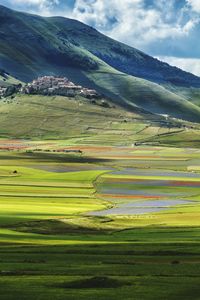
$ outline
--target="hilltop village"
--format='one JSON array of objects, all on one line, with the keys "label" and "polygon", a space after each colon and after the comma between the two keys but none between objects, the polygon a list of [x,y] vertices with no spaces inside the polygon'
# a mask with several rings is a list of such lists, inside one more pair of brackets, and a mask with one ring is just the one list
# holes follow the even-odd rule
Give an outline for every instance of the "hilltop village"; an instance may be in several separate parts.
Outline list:
[{"label": "hilltop village", "polygon": [[24,85],[18,84],[20,85],[9,85],[5,86],[5,84],[0,85],[0,98],[3,98],[11,95],[15,93],[27,94],[29,95],[33,94],[42,95],[46,95],[50,96],[53,95],[57,95],[69,97],[74,97],[77,95],[91,99],[96,98],[100,98],[100,96],[97,92],[96,90],[91,89],[83,87],[79,85],[76,85],[65,77],[44,76],[36,79],[31,82]]},{"label": "hilltop village", "polygon": [[65,77],[43,76],[45,77],[40,77],[32,82],[24,86],[20,89],[20,92],[24,94],[31,94],[52,95],[57,95],[70,97],[74,97],[78,95],[88,98],[97,98],[100,96],[96,91],[91,89],[85,88],[79,85],[76,85]]}]

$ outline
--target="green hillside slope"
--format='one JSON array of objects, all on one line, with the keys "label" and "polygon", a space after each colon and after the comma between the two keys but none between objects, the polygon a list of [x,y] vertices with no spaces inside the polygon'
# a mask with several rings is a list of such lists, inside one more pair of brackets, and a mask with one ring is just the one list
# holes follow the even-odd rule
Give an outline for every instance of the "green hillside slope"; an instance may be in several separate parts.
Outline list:
[{"label": "green hillside slope", "polygon": [[4,138],[6,137],[21,138],[30,138],[61,139],[65,138],[70,139],[78,139],[86,141],[91,139],[94,140],[99,139],[103,144],[115,142],[122,143],[131,142],[135,133],[146,127],[144,119],[148,119],[151,123],[155,118],[151,115],[146,115],[143,119],[140,115],[131,113],[119,107],[101,107],[101,100],[95,104],[91,103],[86,99],[79,96],[75,98],[70,98],[58,96],[40,96],[36,95],[32,96],[22,95],[18,95],[14,99],[8,98],[4,101],[0,101],[0,136]]},{"label": "green hillside slope", "polygon": [[3,87],[7,87],[11,85],[15,85],[22,84],[22,82],[13,77],[9,74],[5,73],[5,71],[0,69],[0,86]]},{"label": "green hillside slope", "polygon": [[[132,113],[118,106],[114,106],[110,103],[109,107],[102,107],[100,98],[95,103],[79,96],[72,98],[58,96],[18,95],[17,96],[0,101],[0,138],[45,139],[63,139],[70,144],[87,144],[129,146],[136,142],[144,144],[168,145],[171,140],[177,142],[173,144],[177,146],[185,144],[195,147],[199,145],[198,139],[199,135],[198,127],[187,122],[183,124],[172,120],[167,121],[152,114]],[[187,133],[187,138],[183,139],[184,134]]]}]

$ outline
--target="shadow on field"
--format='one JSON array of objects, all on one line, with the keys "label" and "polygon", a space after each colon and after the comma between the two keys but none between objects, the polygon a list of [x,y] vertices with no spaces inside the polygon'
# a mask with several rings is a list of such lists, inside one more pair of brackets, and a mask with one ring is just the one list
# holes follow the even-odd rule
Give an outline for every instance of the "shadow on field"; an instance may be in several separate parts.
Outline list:
[{"label": "shadow on field", "polygon": [[98,289],[105,288],[116,288],[124,286],[128,286],[132,285],[130,282],[123,280],[114,279],[106,276],[95,276],[97,277],[92,277],[90,278],[77,280],[57,285],[57,287],[63,288],[80,289],[84,289],[96,288],[94,289],[100,288]]},{"label": "shadow on field", "polygon": [[[111,229],[103,229],[99,227],[92,227],[82,226],[65,222],[63,222],[60,220],[55,220],[51,219],[53,220],[32,221],[21,223],[16,224],[12,226],[5,226],[5,228],[7,228],[20,232],[32,233],[48,235],[56,235],[75,234],[107,234],[111,233],[114,231]],[[105,222],[105,218],[98,218],[99,223],[103,223]],[[96,217],[95,220],[97,219]]]},{"label": "shadow on field", "polygon": [[86,157],[82,156],[72,155],[66,154],[68,155],[63,155],[47,153],[23,153],[22,155],[17,158],[24,159],[35,159],[39,161],[52,162],[63,162],[82,163],[103,163],[108,162],[113,160],[111,160],[98,158],[92,157]]}]

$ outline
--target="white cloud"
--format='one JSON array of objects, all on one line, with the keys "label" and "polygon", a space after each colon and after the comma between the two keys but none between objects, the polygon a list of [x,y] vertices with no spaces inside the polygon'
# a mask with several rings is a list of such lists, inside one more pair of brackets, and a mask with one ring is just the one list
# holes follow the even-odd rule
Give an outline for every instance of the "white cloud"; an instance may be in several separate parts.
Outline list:
[{"label": "white cloud", "polygon": [[149,2],[144,0],[76,0],[73,12],[73,17],[77,19],[93,26],[107,34],[119,40],[139,47],[154,41],[164,39],[181,37],[189,34],[199,20],[195,16],[186,20],[183,17],[185,7],[177,12],[175,9],[175,0],[170,0],[166,1],[160,0],[155,1],[154,5],[148,7],[144,6]]},{"label": "white cloud", "polygon": [[158,56],[160,57],[156,57],[160,60],[166,62],[171,65],[174,66],[181,68],[181,69],[189,72],[194,74],[198,76],[200,76],[200,59],[188,58],[169,57],[167,57],[169,56]]},{"label": "white cloud", "polygon": [[198,0],[187,0],[187,3],[193,10],[194,11],[198,13],[200,13],[200,1]]}]

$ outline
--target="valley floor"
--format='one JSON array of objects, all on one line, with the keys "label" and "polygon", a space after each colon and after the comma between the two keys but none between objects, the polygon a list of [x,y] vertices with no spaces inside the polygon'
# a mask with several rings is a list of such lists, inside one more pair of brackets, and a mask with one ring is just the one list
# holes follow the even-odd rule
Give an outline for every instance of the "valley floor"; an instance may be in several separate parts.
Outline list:
[{"label": "valley floor", "polygon": [[0,140],[0,291],[1,299],[36,299],[40,300],[83,299],[111,300],[132,299],[200,299],[199,280],[200,276],[200,150],[192,148],[174,148],[150,146],[127,147],[88,145],[71,145],[66,141],[46,141]]}]

